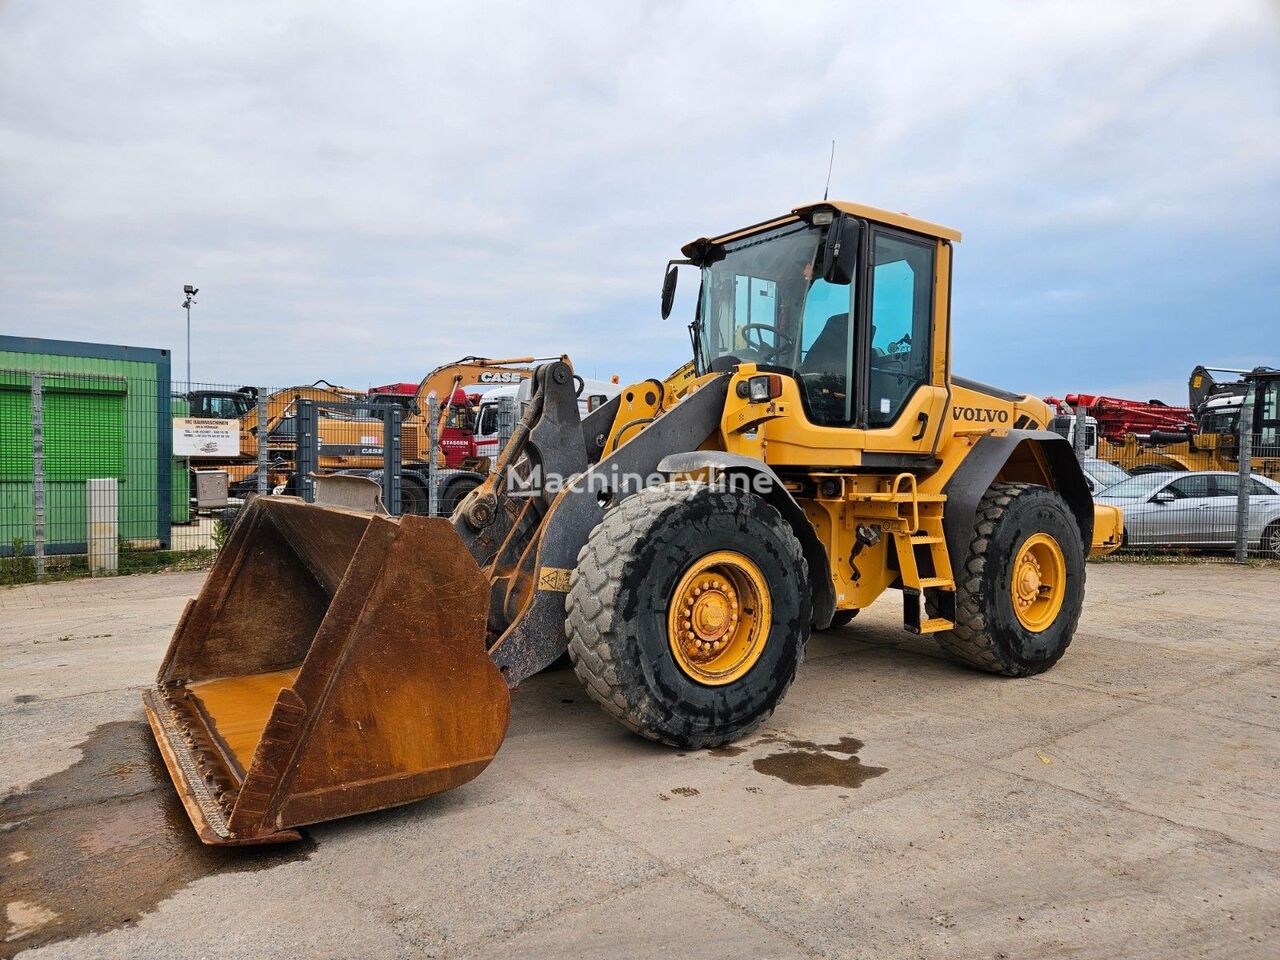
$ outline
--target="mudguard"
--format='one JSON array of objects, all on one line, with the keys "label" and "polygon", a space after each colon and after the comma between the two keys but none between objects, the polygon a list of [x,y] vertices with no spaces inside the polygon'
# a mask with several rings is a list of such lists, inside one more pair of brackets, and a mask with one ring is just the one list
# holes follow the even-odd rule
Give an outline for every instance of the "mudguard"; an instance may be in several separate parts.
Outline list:
[{"label": "mudguard", "polygon": [[817,631],[828,628],[834,615],[836,601],[828,554],[803,510],[770,466],[762,461],[743,455],[711,450],[695,450],[666,456],[657,465],[658,472],[669,475],[690,474],[710,469],[729,474],[749,475],[755,478],[762,478],[764,482],[753,484],[752,488],[777,509],[790,526],[800,543],[809,569],[812,592],[812,625]]},{"label": "mudguard", "polygon": [[999,479],[1047,484],[1065,499],[1080,529],[1083,547],[1088,551],[1092,542],[1094,511],[1092,496],[1072,447],[1063,436],[1049,431],[1011,429],[1002,435],[991,434],[980,437],[942,490],[947,496],[943,527],[953,567],[960,569],[967,555],[980,501],[993,481]]}]

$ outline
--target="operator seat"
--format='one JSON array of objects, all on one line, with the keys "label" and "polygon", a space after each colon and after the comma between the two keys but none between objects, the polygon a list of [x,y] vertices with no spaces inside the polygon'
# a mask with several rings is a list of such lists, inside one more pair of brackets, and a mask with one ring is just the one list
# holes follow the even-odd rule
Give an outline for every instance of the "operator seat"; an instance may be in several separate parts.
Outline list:
[{"label": "operator seat", "polygon": [[810,348],[802,364],[802,373],[837,375],[843,377],[847,375],[849,330],[849,312],[831,315]]}]

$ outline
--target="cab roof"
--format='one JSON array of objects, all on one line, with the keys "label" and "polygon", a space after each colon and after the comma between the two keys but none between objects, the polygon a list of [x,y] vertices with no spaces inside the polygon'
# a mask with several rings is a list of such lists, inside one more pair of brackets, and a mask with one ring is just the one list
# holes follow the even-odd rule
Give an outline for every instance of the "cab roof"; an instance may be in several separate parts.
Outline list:
[{"label": "cab roof", "polygon": [[700,252],[740,237],[810,217],[815,212],[826,210],[837,211],[871,221],[952,242],[959,242],[962,234],[957,230],[899,212],[895,212],[847,201],[825,200],[797,207],[790,213],[715,237],[703,237],[685,245],[682,249],[686,256],[696,259]]}]

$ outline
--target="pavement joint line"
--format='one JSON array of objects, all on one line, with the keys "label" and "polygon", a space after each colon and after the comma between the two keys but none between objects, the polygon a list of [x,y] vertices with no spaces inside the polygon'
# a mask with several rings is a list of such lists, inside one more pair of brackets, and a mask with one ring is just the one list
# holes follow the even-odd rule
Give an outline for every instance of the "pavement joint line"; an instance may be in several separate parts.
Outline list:
[{"label": "pavement joint line", "polygon": [[[1051,745],[1101,724],[1132,715],[1147,707],[1162,706],[1182,713],[1196,713],[1188,708],[1182,708],[1161,703],[1152,703],[1117,694],[1111,694],[1117,698],[1131,701],[1133,705],[1127,709],[1095,719],[1056,734],[1049,740],[1017,748],[1012,752],[976,761],[976,765],[990,772],[1009,773],[1031,782],[1056,788],[1093,802],[1117,807],[1133,813],[1151,817],[1186,829],[1200,831],[1237,845],[1271,854],[1275,852],[1230,837],[1217,831],[1188,824],[1134,807],[1122,799],[1108,795],[1102,799],[1050,781],[1043,780],[1015,771],[993,766],[998,761],[1010,761],[1019,753],[1037,746],[1049,749]],[[1219,717],[1230,722],[1241,722],[1273,733],[1275,729],[1226,717]],[[919,745],[918,749],[941,756],[948,756],[927,746]]]},{"label": "pavement joint line", "polygon": [[[23,822],[53,814],[71,810],[88,809],[118,801],[136,798],[160,791],[166,787],[173,790],[173,784],[166,782],[137,790],[89,800],[72,801],[54,805],[31,811],[18,822]],[[0,797],[0,803],[20,798],[29,791],[29,787],[13,791]],[[55,773],[66,772],[67,767]],[[3,807],[0,807],[0,817],[3,813]]]},{"label": "pavement joint line", "polygon": [[[635,883],[616,887],[596,899],[573,904],[560,909],[552,908],[545,913],[529,920],[500,939],[484,945],[487,951],[510,944],[534,928],[553,917],[558,920],[582,914],[592,909],[670,878],[674,875],[666,869]],[[459,954],[455,951],[463,948],[447,948],[441,960],[453,956],[469,956],[466,952]]]},{"label": "pavement joint line", "polygon": [[[850,811],[865,809],[885,800],[894,799],[944,778],[961,773],[969,767],[964,767],[957,770],[941,770],[866,799],[853,800],[851,795],[850,800],[840,807],[827,812],[790,820],[779,830],[753,838],[741,844],[727,847],[707,855],[706,859],[718,859],[728,855],[739,854],[754,847],[775,841],[794,831],[810,827],[827,820],[839,817]],[[660,861],[667,868],[673,871],[684,871],[685,867]],[[934,756],[946,756],[936,751],[926,751]],[[806,789],[798,786],[791,789]],[[613,831],[602,825],[602,829]],[[560,801],[571,807],[566,801]],[[907,741],[892,741],[902,743]]]},{"label": "pavement joint line", "polygon": [[1158,694],[1143,694],[1123,692],[1092,687],[1056,677],[1051,673],[1042,674],[1035,678],[1045,682],[1080,691],[1101,694],[1151,705],[1163,705],[1168,698],[1196,691],[1236,677],[1253,669],[1271,665],[1266,659],[1248,662],[1242,662],[1228,670],[1198,680],[1192,680]]},{"label": "pavement joint line", "polygon": [[1137,808],[1120,798],[1109,795],[1100,798],[1061,784],[1036,778],[1018,771],[994,767],[984,762],[981,767],[991,773],[1008,775],[1042,787],[1059,790],[1098,806],[1109,806],[1140,817],[1146,817],[1201,836],[1216,843],[1223,843],[1257,852],[1280,865],[1280,852],[1231,837],[1211,828],[1185,823],[1164,815]]},{"label": "pavement joint line", "polygon": [[1191,706],[1186,706],[1164,703],[1151,703],[1150,706],[1160,706],[1172,710],[1197,716],[1206,717],[1229,722],[1236,723],[1268,732],[1274,735],[1280,734],[1280,730],[1276,726],[1262,723],[1242,718],[1229,716]]},{"label": "pavement joint line", "polygon": [[[519,923],[495,946],[514,940],[536,925],[550,918],[579,914],[617,897],[642,889],[649,884],[670,876],[674,868],[661,858],[650,853],[629,839],[563,799],[549,792],[539,783],[517,773],[515,777],[551,802],[564,808],[579,820],[585,820],[597,829],[628,847],[642,858],[651,862],[658,867],[656,872],[637,881],[618,884],[600,896],[566,906],[551,906]],[[446,947],[443,956],[468,956],[473,948],[460,945],[454,948]]]},{"label": "pavement joint line", "polygon": [[728,897],[717,888],[680,868],[679,874],[691,884],[701,889],[733,910],[746,916],[777,935],[807,956],[813,958],[822,958],[828,955],[814,949],[799,939],[787,929],[783,928],[752,910],[750,906],[738,903]]},{"label": "pavement joint line", "polygon": [[[1129,707],[1064,729],[1053,734],[1051,740],[1025,745],[1007,753],[981,759],[979,763],[986,764],[1003,760],[1010,760],[1019,753],[1034,746],[1055,743],[1066,737],[1081,733],[1093,727],[1135,714],[1144,708],[1154,706],[1196,716],[1208,716],[1229,722],[1242,724],[1272,733],[1276,732],[1275,728],[1255,722],[1196,710],[1192,708],[1159,701],[1144,700],[1133,696],[1102,691],[1094,691],[1072,686],[1073,689],[1081,689],[1104,694],[1114,699],[1130,703]],[[944,757],[950,755],[920,743],[916,748]],[[1245,671],[1241,670],[1219,678],[1229,679]],[[1031,679],[1047,680],[1044,674]],[[1071,684],[1059,684],[1067,687]]]},{"label": "pavement joint line", "polygon": [[[51,696],[39,696],[37,700],[20,704],[11,702],[7,704],[0,704],[0,717],[13,708],[30,707],[45,703],[52,703],[110,694],[124,693],[134,691],[140,696],[146,688],[131,684],[123,686],[111,686],[89,691]],[[133,719],[128,717],[120,717],[116,719]],[[139,718],[143,717],[140,711]]]}]

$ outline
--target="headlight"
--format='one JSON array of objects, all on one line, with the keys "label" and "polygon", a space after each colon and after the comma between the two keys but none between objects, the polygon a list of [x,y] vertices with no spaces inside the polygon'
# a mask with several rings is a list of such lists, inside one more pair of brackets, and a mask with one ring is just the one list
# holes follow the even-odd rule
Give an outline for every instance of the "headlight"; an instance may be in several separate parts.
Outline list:
[{"label": "headlight", "polygon": [[781,395],[782,389],[782,377],[776,374],[765,374],[752,377],[748,382],[748,399],[752,402],[765,402]]}]

